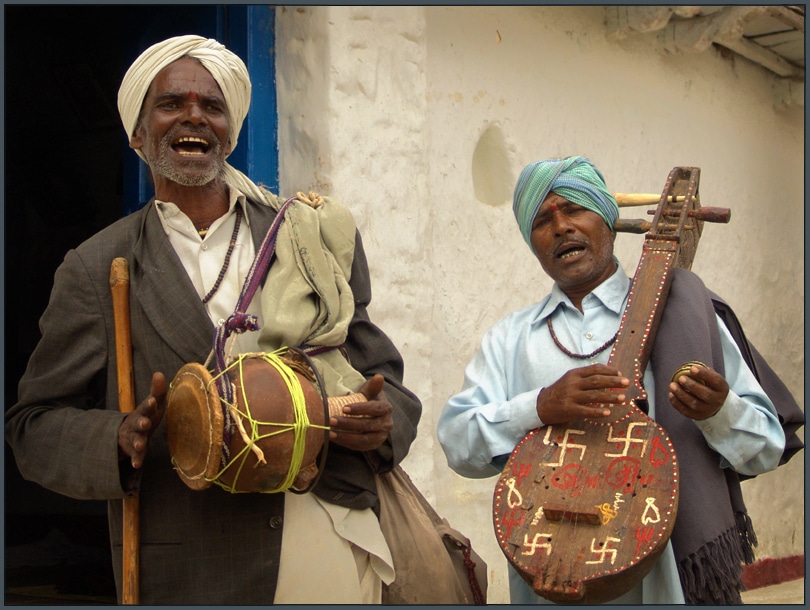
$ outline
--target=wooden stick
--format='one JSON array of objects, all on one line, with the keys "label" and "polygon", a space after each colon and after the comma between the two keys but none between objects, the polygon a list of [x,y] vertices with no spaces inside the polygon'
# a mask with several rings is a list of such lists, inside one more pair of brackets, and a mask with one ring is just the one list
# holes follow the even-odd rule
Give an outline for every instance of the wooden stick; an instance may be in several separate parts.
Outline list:
[{"label": "wooden stick", "polygon": [[[702,221],[717,223],[728,223],[730,220],[731,212],[730,208],[711,207],[703,207],[687,213],[687,217],[695,217]],[[672,216],[679,217],[681,213],[675,212],[670,212],[663,214],[666,216]],[[648,209],[647,214],[654,215],[657,211]]]},{"label": "wooden stick", "polygon": [[[661,199],[661,195],[656,194],[636,193],[614,193],[613,196],[619,207],[626,207],[650,205],[657,205]],[[684,201],[684,196],[677,196],[676,201]],[[668,201],[672,200],[670,195]]]},{"label": "wooden stick", "polygon": [[[122,413],[129,413],[135,410],[130,319],[129,300],[129,289],[130,281],[127,261],[123,258],[117,258],[112,261],[110,276],[110,284],[113,304],[117,370],[119,408]],[[123,577],[122,598],[123,604],[139,604],[139,509],[138,496],[123,498]]]},{"label": "wooden stick", "polygon": [[626,219],[618,218],[614,224],[614,231],[619,232],[623,232],[639,234],[647,233],[651,227],[651,222],[639,219]]},{"label": "wooden stick", "polygon": [[[704,207],[697,210],[687,212],[687,216],[691,218],[696,218],[700,221],[718,223],[728,223],[730,220],[731,210],[727,208],[711,207]],[[651,228],[651,222],[639,219],[628,219],[618,218],[614,224],[614,231],[619,232],[635,233],[639,234],[648,232]],[[680,213],[672,212],[670,213],[665,213],[664,216],[680,217]],[[648,210],[647,213],[651,215],[655,214],[656,210]],[[685,225],[683,229],[691,230],[693,226]]]}]

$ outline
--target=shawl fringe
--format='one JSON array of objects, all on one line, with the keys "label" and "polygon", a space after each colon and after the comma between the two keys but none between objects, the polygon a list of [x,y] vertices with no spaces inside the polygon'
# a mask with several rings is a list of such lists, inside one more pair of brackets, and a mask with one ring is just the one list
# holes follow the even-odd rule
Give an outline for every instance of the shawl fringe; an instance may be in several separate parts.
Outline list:
[{"label": "shawl fringe", "polygon": [[754,560],[753,547],[757,545],[757,539],[748,513],[738,512],[735,516],[736,525],[709,542],[679,563],[678,569],[686,603],[698,605],[717,605],[742,604],[740,592],[746,590],[742,581],[743,564],[751,564]]}]

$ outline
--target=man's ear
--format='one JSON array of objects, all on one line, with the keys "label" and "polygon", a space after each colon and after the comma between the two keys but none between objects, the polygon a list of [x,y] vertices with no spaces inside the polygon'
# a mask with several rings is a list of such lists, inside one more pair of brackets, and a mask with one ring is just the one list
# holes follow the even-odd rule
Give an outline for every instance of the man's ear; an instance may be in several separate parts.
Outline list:
[{"label": "man's ear", "polygon": [[138,123],[135,128],[132,135],[129,140],[129,147],[134,150],[140,150],[144,144],[142,135],[142,131],[140,123]]}]

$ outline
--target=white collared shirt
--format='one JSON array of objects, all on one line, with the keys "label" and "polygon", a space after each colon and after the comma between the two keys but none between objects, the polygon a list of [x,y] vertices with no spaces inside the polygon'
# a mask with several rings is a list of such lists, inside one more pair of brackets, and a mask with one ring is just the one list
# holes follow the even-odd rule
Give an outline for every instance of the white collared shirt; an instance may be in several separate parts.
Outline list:
[{"label": "white collared shirt", "polygon": [[[205,306],[212,323],[216,326],[221,326],[234,311],[246,277],[255,257],[255,249],[250,230],[248,211],[244,194],[229,186],[229,211],[213,222],[204,239],[199,234],[189,217],[173,203],[154,200],[158,215],[171,243],[201,300],[214,286],[224,263],[235,225],[237,205],[241,206],[243,214],[241,224],[227,270],[218,288]],[[232,354],[258,351],[258,333],[248,332],[235,336]],[[263,322],[258,293],[245,312],[257,316],[260,326]]]}]

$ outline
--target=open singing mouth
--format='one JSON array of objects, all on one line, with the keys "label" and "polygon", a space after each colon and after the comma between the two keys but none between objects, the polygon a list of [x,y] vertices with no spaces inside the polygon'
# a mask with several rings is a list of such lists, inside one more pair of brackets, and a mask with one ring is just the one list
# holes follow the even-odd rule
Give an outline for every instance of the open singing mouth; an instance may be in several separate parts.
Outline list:
[{"label": "open singing mouth", "polygon": [[563,260],[577,255],[585,251],[585,247],[582,243],[567,242],[558,246],[555,252],[555,256],[559,259]]},{"label": "open singing mouth", "polygon": [[211,147],[208,140],[200,137],[192,136],[184,136],[179,138],[172,143],[172,149],[182,155],[195,156],[201,156],[207,153]]}]

